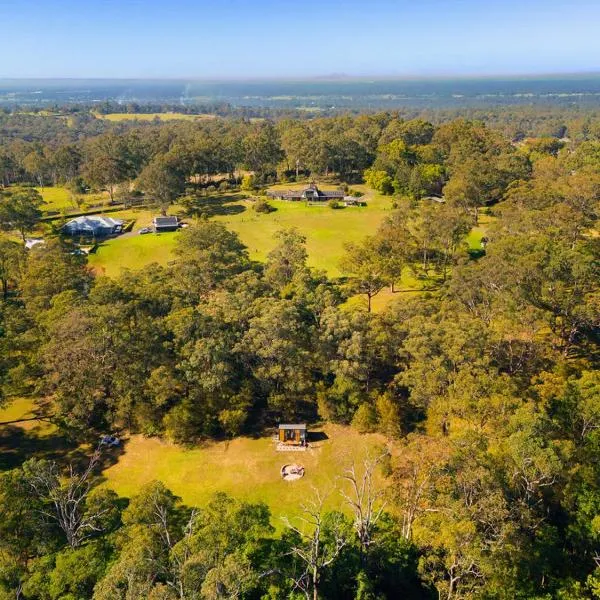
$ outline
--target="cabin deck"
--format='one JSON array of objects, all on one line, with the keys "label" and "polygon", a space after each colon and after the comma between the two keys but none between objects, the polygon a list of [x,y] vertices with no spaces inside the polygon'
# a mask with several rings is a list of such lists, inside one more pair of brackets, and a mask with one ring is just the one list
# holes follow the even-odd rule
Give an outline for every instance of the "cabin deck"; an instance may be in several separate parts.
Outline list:
[{"label": "cabin deck", "polygon": [[278,442],[276,446],[276,451],[289,452],[287,451],[301,452],[306,451],[309,447],[306,445],[295,445],[287,444],[282,442]]}]

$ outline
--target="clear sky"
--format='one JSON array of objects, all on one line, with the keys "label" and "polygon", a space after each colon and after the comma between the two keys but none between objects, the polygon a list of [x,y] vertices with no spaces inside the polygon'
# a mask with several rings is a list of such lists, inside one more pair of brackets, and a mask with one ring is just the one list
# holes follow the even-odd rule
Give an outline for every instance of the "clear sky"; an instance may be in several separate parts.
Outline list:
[{"label": "clear sky", "polygon": [[591,0],[125,0],[0,0],[0,77],[138,77],[203,78],[306,77],[339,74],[374,76],[505,74],[600,71],[600,0]]}]

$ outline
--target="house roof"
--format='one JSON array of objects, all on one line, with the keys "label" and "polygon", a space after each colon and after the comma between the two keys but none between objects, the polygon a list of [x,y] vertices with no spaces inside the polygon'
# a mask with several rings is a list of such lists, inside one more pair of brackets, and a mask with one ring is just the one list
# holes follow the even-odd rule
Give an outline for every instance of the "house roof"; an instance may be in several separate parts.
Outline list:
[{"label": "house roof", "polygon": [[301,190],[271,191],[266,192],[268,197],[278,197],[286,199],[298,198],[302,198],[307,191],[314,192],[318,195],[319,198],[343,198],[345,194],[343,191],[335,190],[320,190],[316,185],[312,184]]},{"label": "house roof", "polygon": [[90,216],[81,216],[73,219],[65,224],[65,228],[70,229],[95,231],[95,230],[108,228],[112,229],[119,226],[122,226],[124,222],[122,220],[100,215],[92,215]]},{"label": "house roof", "polygon": [[168,226],[177,226],[179,222],[178,216],[158,216],[153,218],[153,222],[155,226],[161,227]]},{"label": "house roof", "polygon": [[345,194],[343,191],[329,190],[331,191],[323,191],[319,190],[319,196],[328,197],[336,197],[343,198]]},{"label": "house roof", "polygon": [[306,424],[280,424],[279,427],[280,430],[306,430],[307,427]]}]

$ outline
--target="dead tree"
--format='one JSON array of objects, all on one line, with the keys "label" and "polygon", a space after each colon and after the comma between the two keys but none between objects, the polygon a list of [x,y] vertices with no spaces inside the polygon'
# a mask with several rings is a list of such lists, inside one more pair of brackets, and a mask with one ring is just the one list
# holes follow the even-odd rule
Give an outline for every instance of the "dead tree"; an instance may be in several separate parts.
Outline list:
[{"label": "dead tree", "polygon": [[193,554],[192,547],[192,540],[197,522],[198,512],[195,508],[192,510],[183,531],[183,537],[177,544],[179,550],[173,553],[174,545],[169,532],[168,512],[165,506],[157,502],[155,497],[153,504],[153,511],[160,529],[161,538],[169,553],[171,570],[172,577],[168,578],[167,585],[173,589],[178,595],[181,600],[185,599],[186,595],[183,576],[186,564]]},{"label": "dead tree", "polygon": [[102,530],[101,517],[111,509],[107,506],[92,513],[86,512],[86,501],[91,491],[93,482],[93,472],[100,459],[101,454],[98,448],[92,456],[87,466],[83,472],[79,473],[70,464],[67,479],[62,479],[56,462],[47,462],[41,461],[31,464],[27,474],[27,480],[33,492],[41,502],[40,514],[52,522],[55,522],[64,533],[68,543],[72,548],[76,548],[85,540],[95,533]]},{"label": "dead tree", "polygon": [[[315,489],[315,498],[307,504],[302,506],[302,515],[297,519],[303,524],[299,527],[293,526],[287,518],[283,519],[288,528],[298,535],[300,543],[291,547],[289,555],[297,557],[302,565],[301,575],[294,574],[293,578],[294,588],[303,592],[307,600],[318,600],[318,592],[320,580],[323,573],[338,557],[348,542],[344,532],[342,516],[338,514],[331,515],[333,521],[326,521],[323,506],[325,498]],[[329,539],[323,539],[326,529]]]},{"label": "dead tree", "polygon": [[361,561],[366,556],[370,547],[374,543],[373,536],[374,530],[385,509],[385,490],[377,487],[374,481],[375,469],[388,454],[387,452],[374,459],[368,457],[363,461],[362,473],[358,473],[354,463],[344,473],[341,478],[349,484],[349,491],[340,488],[340,492],[346,503],[352,509],[354,520],[354,527],[360,544],[361,554]]}]

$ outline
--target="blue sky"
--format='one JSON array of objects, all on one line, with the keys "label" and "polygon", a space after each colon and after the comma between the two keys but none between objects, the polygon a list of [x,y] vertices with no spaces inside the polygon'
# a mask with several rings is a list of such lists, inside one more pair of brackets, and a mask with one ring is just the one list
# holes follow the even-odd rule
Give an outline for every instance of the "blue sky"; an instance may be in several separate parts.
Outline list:
[{"label": "blue sky", "polygon": [[277,0],[11,0],[0,0],[0,77],[145,77],[198,78],[309,77],[340,73],[366,76],[519,74],[600,71],[599,0],[424,0],[411,2],[403,0]]}]

